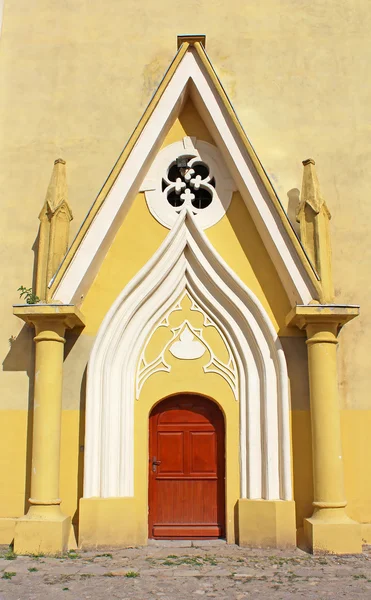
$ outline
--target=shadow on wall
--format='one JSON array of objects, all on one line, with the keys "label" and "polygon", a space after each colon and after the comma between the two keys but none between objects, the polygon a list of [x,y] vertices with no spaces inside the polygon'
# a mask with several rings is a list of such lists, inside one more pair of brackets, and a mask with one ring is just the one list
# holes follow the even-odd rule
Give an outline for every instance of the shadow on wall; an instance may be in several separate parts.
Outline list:
[{"label": "shadow on wall", "polygon": [[290,221],[294,229],[298,236],[300,231],[299,224],[296,220],[296,216],[297,210],[299,206],[300,200],[300,189],[294,188],[287,192],[288,202],[287,214]]},{"label": "shadow on wall", "polygon": [[83,374],[80,391],[79,427],[79,452],[78,459],[77,482],[77,487],[76,510],[72,518],[72,522],[77,542],[79,539],[79,502],[83,495],[84,467],[84,453],[85,431],[86,398],[86,390],[87,366],[86,366]]},{"label": "shadow on wall", "polygon": [[296,509],[297,539],[297,545],[303,549],[303,519],[308,518],[313,514],[313,480],[312,457],[311,428],[310,415],[310,411],[294,411],[291,413],[292,421],[291,425],[292,431],[293,480],[294,486],[294,497]]},{"label": "shadow on wall", "polygon": [[32,446],[33,420],[34,392],[34,371],[35,349],[33,340],[34,334],[34,328],[25,324],[18,335],[15,339],[11,338],[10,341],[11,346],[9,351],[2,364],[3,371],[14,372],[26,372],[29,379],[28,396],[27,411],[28,409],[27,422],[26,459],[25,482],[25,495],[24,510],[26,514],[29,507],[28,497],[30,497]]},{"label": "shadow on wall", "polygon": [[238,546],[239,545],[240,541],[239,520],[239,507],[238,500],[235,504],[234,509],[234,524],[235,538],[235,542]]},{"label": "shadow on wall", "polygon": [[296,514],[298,533],[298,545],[301,546],[301,534],[300,530],[303,526],[303,519],[311,516],[313,509],[312,505],[313,499],[312,443],[311,438],[310,404],[309,395],[309,386],[306,339],[302,337],[281,337],[280,340],[285,354],[290,385],[291,407],[291,425],[293,468],[293,476],[294,498],[296,506]]},{"label": "shadow on wall", "polygon": [[[25,491],[24,512],[28,512],[29,504],[28,500],[31,494],[30,490],[31,482],[32,441],[33,431],[34,386],[35,346],[33,340],[35,334],[33,327],[25,324],[16,338],[10,338],[10,349],[2,364],[3,371],[12,372],[26,372],[29,379],[28,399],[27,408],[28,412],[27,419],[26,461],[25,478]],[[39,240],[39,230],[31,248],[34,254],[32,281],[32,290],[35,291],[36,287],[36,282]],[[11,312],[11,306],[8,311]]]}]

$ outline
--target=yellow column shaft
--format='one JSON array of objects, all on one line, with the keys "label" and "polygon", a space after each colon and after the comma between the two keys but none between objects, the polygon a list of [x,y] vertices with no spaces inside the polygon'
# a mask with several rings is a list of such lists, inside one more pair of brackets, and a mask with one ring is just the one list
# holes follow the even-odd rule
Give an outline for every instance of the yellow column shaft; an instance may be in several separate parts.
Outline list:
[{"label": "yellow column shaft", "polygon": [[16,520],[14,539],[14,551],[19,554],[54,554],[66,551],[71,530],[71,517],[63,514],[60,507],[59,488],[62,387],[64,348],[64,334],[66,327],[71,328],[84,325],[83,317],[75,306],[43,303],[34,305],[25,305],[14,307],[14,314],[35,327],[36,335],[34,339],[36,345],[35,356],[34,407],[31,477],[31,490],[30,507],[27,514]]},{"label": "yellow column shaft", "polygon": [[303,306],[296,306],[288,317],[288,322],[306,330],[307,339],[312,438],[314,506],[312,517],[303,520],[303,531],[307,546],[313,553],[331,552],[337,554],[347,554],[360,553],[362,549],[361,526],[347,516],[345,509],[346,505],[342,456],[337,361],[338,328],[359,314],[359,307],[314,304]]},{"label": "yellow column shaft", "polygon": [[60,454],[62,381],[64,343],[64,324],[57,321],[46,321],[36,324],[36,336],[34,340],[36,344],[33,437],[31,483],[31,496],[30,500],[32,513],[45,513],[42,507],[52,506],[59,507],[59,476]]},{"label": "yellow column shaft", "polygon": [[337,324],[322,325],[312,324],[307,326],[310,393],[313,455],[314,491],[314,507],[318,509],[333,508],[343,509],[346,505],[344,489],[339,406],[336,351],[337,347]]}]

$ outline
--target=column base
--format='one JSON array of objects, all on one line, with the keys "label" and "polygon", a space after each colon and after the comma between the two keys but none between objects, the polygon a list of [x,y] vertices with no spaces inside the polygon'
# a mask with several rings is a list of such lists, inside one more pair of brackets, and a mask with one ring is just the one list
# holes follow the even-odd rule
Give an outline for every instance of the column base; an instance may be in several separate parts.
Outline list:
[{"label": "column base", "polygon": [[17,519],[15,527],[14,546],[14,552],[17,554],[43,554],[47,555],[54,554],[59,554],[68,551],[68,543],[71,527],[71,517],[60,514],[60,516],[56,515],[52,518],[44,519],[40,516],[36,517],[25,516]]},{"label": "column base", "polygon": [[352,520],[344,514],[344,517],[334,520],[326,520],[313,517],[304,520],[304,533],[306,541],[310,550],[314,554],[328,553],[339,554],[362,554],[362,533],[360,524]]},{"label": "column base", "polygon": [[269,500],[254,500],[240,499],[238,502],[238,538],[240,546],[270,548],[289,548],[296,547],[296,534],[295,501]]}]

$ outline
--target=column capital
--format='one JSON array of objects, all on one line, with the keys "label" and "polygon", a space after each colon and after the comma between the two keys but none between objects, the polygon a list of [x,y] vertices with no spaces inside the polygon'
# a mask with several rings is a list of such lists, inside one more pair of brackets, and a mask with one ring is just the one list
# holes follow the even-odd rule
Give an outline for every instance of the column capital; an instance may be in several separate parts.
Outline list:
[{"label": "column capital", "polygon": [[29,305],[30,304],[13,305],[13,314],[21,319],[28,324],[37,327],[38,332],[44,329],[50,329],[62,327],[72,329],[75,327],[85,327],[85,322],[84,317],[80,310],[74,305],[51,304],[40,303]]},{"label": "column capital", "polygon": [[335,328],[336,333],[339,328],[358,316],[360,313],[360,307],[356,305],[324,304],[314,304],[312,305],[297,305],[292,309],[286,318],[286,324],[289,326],[295,326],[301,329],[305,329],[309,326],[316,326],[316,329],[326,331],[327,329],[332,332]]}]

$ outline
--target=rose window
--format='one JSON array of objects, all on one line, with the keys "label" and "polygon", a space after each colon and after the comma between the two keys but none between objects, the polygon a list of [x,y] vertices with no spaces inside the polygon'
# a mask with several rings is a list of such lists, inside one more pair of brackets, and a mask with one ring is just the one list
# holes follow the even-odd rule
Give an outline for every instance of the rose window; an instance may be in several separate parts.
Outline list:
[{"label": "rose window", "polygon": [[195,215],[200,211],[206,208],[212,203],[215,191],[215,179],[210,170],[209,166],[197,157],[185,156],[180,156],[170,166],[167,171],[167,176],[163,177],[162,184],[162,190],[169,204],[180,212],[181,208],[189,207]]},{"label": "rose window", "polygon": [[182,139],[162,148],[155,157],[140,187],[140,191],[144,192],[148,208],[154,218],[165,227],[171,229],[178,220],[191,218],[202,231],[214,225],[226,214],[236,187],[225,163],[222,154],[216,146],[208,142],[187,136]]}]

